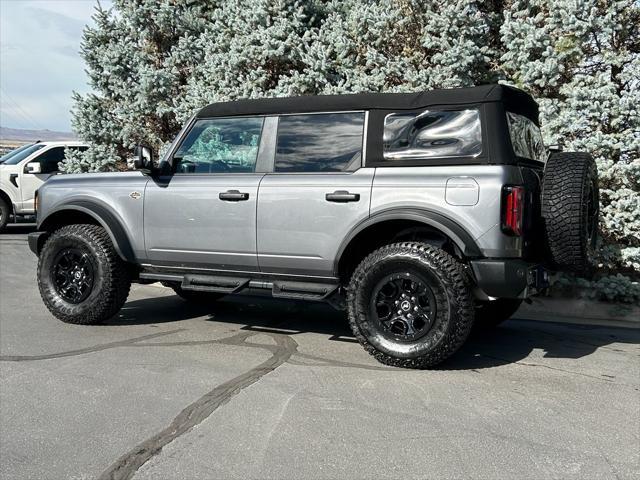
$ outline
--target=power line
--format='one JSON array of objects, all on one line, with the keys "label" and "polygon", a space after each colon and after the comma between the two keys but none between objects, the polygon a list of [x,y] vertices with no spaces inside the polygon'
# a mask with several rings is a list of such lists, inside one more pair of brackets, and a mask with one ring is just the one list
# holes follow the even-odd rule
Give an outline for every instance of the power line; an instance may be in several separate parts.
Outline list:
[{"label": "power line", "polygon": [[14,100],[0,87],[0,94],[7,100],[14,105],[13,109],[17,111],[29,123],[37,129],[43,129],[41,125],[40,125],[28,114],[22,109],[18,103]]}]

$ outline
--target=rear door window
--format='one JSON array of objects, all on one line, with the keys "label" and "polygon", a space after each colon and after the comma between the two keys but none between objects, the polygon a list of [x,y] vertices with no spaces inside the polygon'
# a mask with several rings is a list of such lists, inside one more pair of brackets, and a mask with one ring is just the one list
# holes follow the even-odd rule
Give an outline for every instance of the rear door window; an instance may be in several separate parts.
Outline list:
[{"label": "rear door window", "polygon": [[467,156],[476,157],[482,153],[482,136],[479,109],[466,109],[453,111],[435,110],[426,110],[419,112],[407,112],[395,113],[387,115],[384,122],[383,153],[384,159],[388,161],[396,161]]},{"label": "rear door window", "polygon": [[361,166],[364,123],[365,114],[361,112],[350,112],[348,113],[336,113],[281,116],[279,120],[275,161],[275,172],[336,172],[357,170]]}]

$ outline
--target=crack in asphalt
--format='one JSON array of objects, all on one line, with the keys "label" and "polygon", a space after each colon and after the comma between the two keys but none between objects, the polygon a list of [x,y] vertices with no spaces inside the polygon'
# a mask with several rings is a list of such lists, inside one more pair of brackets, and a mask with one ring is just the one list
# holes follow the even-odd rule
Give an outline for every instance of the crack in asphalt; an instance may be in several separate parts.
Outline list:
[{"label": "crack in asphalt", "polygon": [[[390,367],[371,365],[360,364],[331,359],[303,353],[296,353],[294,357],[297,357],[315,361],[315,363],[302,362],[293,358],[287,362],[293,365],[306,366],[318,366],[322,367],[326,366],[335,367],[354,368],[359,369],[383,371],[401,371],[405,369],[395,367]],[[410,371],[414,371],[416,370],[406,369]]]},{"label": "crack in asphalt", "polygon": [[79,349],[48,354],[34,355],[0,355],[0,361],[10,361],[14,362],[47,360],[51,359],[81,355],[119,347],[136,346],[137,342],[172,334],[186,330],[184,329],[173,330],[151,334],[119,341],[96,345]]},{"label": "crack in asphalt", "polygon": [[[121,480],[130,479],[138,470],[145,463],[160,452],[162,448],[206,419],[217,409],[231,400],[234,396],[283,364],[294,354],[298,346],[297,342],[288,336],[279,334],[269,334],[245,331],[216,342],[229,345],[257,347],[266,349],[272,353],[271,357],[259,365],[216,387],[182,410],[169,426],[138,445],[121,457],[99,476],[99,480]],[[269,336],[275,341],[276,345],[266,345],[247,342],[248,337],[261,334]]]}]

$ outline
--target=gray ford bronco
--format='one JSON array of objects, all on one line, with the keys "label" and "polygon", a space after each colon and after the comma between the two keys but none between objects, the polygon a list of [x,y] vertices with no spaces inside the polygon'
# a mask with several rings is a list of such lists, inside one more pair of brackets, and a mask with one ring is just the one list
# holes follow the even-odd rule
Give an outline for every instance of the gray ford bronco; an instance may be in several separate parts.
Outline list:
[{"label": "gray ford bronco", "polygon": [[537,104],[527,93],[498,84],[471,88],[438,90],[410,94],[365,94],[248,100],[213,104],[201,109],[185,126],[163,158],[155,162],[148,147],[138,147],[137,172],[61,175],[51,178],[38,190],[38,231],[29,235],[30,248],[39,256],[37,280],[44,303],[62,321],[79,324],[97,324],[116,314],[127,299],[131,282],[162,282],[187,301],[212,301],[229,294],[268,294],[276,298],[321,301],[346,309],[354,335],[367,351],[384,364],[417,368],[432,366],[451,356],[463,343],[474,325],[494,325],[510,317],[524,300],[547,286],[547,270],[585,272],[590,265],[598,227],[598,191],[596,166],[589,153],[548,152],[540,135]]}]

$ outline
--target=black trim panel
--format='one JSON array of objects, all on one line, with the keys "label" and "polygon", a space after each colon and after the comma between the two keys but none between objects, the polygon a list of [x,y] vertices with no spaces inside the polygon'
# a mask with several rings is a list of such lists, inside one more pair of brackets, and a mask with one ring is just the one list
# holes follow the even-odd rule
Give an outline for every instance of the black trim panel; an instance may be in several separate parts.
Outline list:
[{"label": "black trim panel", "polygon": [[161,274],[170,275],[178,275],[201,274],[221,276],[242,277],[249,277],[253,280],[267,280],[282,281],[287,280],[299,282],[324,283],[332,284],[338,282],[338,277],[329,277],[306,275],[285,274],[269,272],[269,273],[254,271],[240,271],[211,269],[194,267],[165,265],[143,264],[143,270],[141,274],[141,278],[151,278],[151,275]]},{"label": "black trim panel", "polygon": [[470,262],[478,285],[486,294],[492,297],[503,298],[521,298],[525,290],[529,284],[529,271],[534,265],[518,259],[481,259]]},{"label": "black trim panel", "polygon": [[337,254],[334,265],[334,275],[338,276],[338,268],[341,259],[345,251],[351,242],[360,233],[367,228],[386,221],[395,220],[411,220],[423,223],[440,231],[452,240],[463,253],[466,257],[473,258],[483,257],[483,255],[472,236],[461,226],[452,220],[442,214],[424,209],[416,208],[394,208],[379,212],[361,222],[352,229],[343,241]]},{"label": "black trim panel", "polygon": [[119,220],[115,216],[114,214],[105,207],[97,203],[84,200],[70,202],[63,205],[48,214],[46,218],[39,219],[38,228],[46,229],[47,222],[54,214],[69,210],[79,211],[87,214],[94,218],[106,230],[110,237],[119,256],[124,260],[129,262],[136,263],[137,261],[129,239]]},{"label": "black trim panel", "polygon": [[39,256],[39,252],[41,245],[41,240],[43,239],[43,235],[48,235],[48,232],[39,231],[33,232],[28,234],[27,238],[29,247],[32,252],[37,256]]}]

